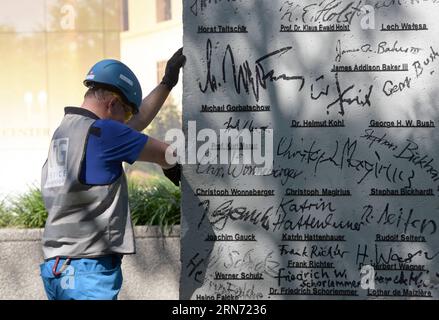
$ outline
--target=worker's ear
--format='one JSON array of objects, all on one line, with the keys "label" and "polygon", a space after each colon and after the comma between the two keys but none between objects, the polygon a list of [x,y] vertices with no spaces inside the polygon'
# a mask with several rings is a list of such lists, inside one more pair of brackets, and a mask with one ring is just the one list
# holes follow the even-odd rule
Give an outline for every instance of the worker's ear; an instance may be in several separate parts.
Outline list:
[{"label": "worker's ear", "polygon": [[106,105],[108,112],[112,114],[117,112],[117,104],[118,102],[116,97],[111,97],[108,101]]}]

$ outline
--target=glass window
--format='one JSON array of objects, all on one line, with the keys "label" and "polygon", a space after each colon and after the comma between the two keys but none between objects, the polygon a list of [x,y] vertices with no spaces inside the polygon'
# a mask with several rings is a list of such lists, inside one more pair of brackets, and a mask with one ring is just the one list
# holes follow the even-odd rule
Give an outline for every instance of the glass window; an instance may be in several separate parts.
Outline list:
[{"label": "glass window", "polygon": [[123,0],[122,7],[122,31],[128,31],[129,29],[129,11],[128,0]]},{"label": "glass window", "polygon": [[[162,80],[165,73],[166,68],[167,60],[161,60],[163,61],[158,61],[156,65],[157,65],[157,84],[159,84]],[[172,94],[170,94],[165,101],[164,104],[166,106],[173,104],[174,104],[172,96]]]},{"label": "glass window", "polygon": [[0,78],[0,111],[2,115],[0,118],[0,128],[15,128],[9,133],[13,133],[15,129],[30,126],[47,127],[47,99],[44,97],[47,92],[47,74],[45,37],[44,33],[0,33],[0,49],[2,53],[2,57],[0,60],[0,67],[2,71]]},{"label": "glass window", "polygon": [[47,20],[47,30],[51,32],[55,31],[58,32],[85,31],[102,31],[104,24],[104,10],[102,1],[98,0],[46,0]]},{"label": "glass window", "polygon": [[161,22],[165,21],[170,20],[172,19],[171,6],[171,0],[156,0],[156,6],[157,18],[157,22]]},{"label": "glass window", "polygon": [[0,177],[4,178],[0,183],[0,197],[7,192],[25,192],[28,187],[40,179],[41,167],[46,157],[51,134],[58,125],[64,114],[64,107],[68,105],[81,105],[86,88],[81,83],[90,67],[99,60],[106,58],[120,59],[120,34],[122,18],[122,0],[15,0],[13,1],[0,1],[0,48],[1,52],[0,67],[3,71],[0,76],[0,154],[8,155],[0,167]]},{"label": "glass window", "polygon": [[12,1],[0,1],[0,32],[14,32],[18,33],[29,32],[44,32],[46,27],[45,22],[45,0],[16,0]]},{"label": "glass window", "polygon": [[166,65],[167,61],[165,60],[161,61],[158,61],[157,64],[157,83],[158,85],[161,81],[165,73]]},{"label": "glass window", "polygon": [[103,2],[104,16],[104,24],[105,22],[104,28],[106,32],[110,31],[119,32],[122,30],[124,21],[123,12],[123,4],[128,1],[115,0],[106,0]]}]

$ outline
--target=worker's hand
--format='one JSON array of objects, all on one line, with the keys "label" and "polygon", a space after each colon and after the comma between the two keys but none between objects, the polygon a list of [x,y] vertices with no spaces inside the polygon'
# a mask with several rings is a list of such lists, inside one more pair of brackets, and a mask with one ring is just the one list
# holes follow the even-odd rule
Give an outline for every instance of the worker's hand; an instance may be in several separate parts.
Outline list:
[{"label": "worker's hand", "polygon": [[166,85],[169,90],[173,90],[172,89],[178,82],[179,75],[180,69],[185,64],[186,58],[183,54],[183,48],[180,48],[179,50],[175,52],[173,56],[168,60],[166,67],[165,74],[161,82],[161,84],[162,84]]},{"label": "worker's hand", "polygon": [[177,163],[176,164],[174,167],[168,169],[164,169],[162,168],[164,174],[170,181],[174,183],[174,185],[179,186],[179,184],[181,180],[181,164]]}]

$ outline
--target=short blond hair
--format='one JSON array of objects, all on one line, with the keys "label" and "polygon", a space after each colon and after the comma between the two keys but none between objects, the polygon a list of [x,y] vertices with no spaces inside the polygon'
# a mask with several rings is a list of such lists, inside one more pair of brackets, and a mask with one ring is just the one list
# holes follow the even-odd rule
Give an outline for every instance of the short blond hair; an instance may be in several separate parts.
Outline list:
[{"label": "short blond hair", "polygon": [[113,96],[113,93],[111,91],[101,88],[96,87],[92,88],[89,88],[86,93],[85,92],[84,98],[94,98],[98,100],[99,101],[105,101],[108,97]]}]

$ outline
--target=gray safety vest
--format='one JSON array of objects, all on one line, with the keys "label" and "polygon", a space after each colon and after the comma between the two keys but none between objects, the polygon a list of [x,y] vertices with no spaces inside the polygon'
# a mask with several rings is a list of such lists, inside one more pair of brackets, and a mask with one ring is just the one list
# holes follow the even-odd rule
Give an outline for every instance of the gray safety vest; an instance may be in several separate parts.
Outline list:
[{"label": "gray safety vest", "polygon": [[[44,258],[48,259],[58,256],[83,258],[100,256],[114,253],[127,254],[135,253],[135,244],[132,224],[128,202],[128,191],[126,178],[124,173],[113,183],[109,185],[97,186],[87,185],[80,182],[80,170],[84,160],[86,144],[90,129],[96,119],[86,116],[88,111],[80,112],[66,113],[60,125],[53,135],[47,160],[42,169],[41,188],[45,206],[49,214],[45,227],[42,241]],[[69,109],[84,110],[77,108],[65,108]]]}]

